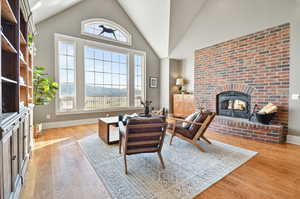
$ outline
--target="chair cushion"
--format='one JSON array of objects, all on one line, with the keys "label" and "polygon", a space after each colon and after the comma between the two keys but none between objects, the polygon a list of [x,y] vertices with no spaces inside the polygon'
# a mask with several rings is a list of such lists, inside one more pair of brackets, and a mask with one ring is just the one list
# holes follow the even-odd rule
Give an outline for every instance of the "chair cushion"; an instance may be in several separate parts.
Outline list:
[{"label": "chair cushion", "polygon": [[188,138],[193,139],[194,135],[192,132],[187,129],[182,127],[183,126],[176,126],[175,128],[175,132],[182,135],[183,136]]},{"label": "chair cushion", "polygon": [[[209,114],[211,114],[211,112],[205,111],[207,112],[202,112],[199,114],[197,116],[194,120],[193,122],[199,123],[203,123]],[[189,128],[188,130],[194,135],[195,135],[201,126],[201,125],[192,124]]]},{"label": "chair cushion", "polygon": [[[198,116],[199,112],[195,112],[191,114],[185,118],[185,121],[192,121]],[[191,123],[183,122],[182,125],[182,127],[188,129],[191,125]]]}]

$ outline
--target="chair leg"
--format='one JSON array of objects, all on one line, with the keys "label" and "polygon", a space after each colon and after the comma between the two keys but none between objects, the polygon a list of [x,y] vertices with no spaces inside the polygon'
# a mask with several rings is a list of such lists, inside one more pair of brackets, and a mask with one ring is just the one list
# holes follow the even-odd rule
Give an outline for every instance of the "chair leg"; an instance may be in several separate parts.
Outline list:
[{"label": "chair leg", "polygon": [[125,172],[126,176],[128,172],[127,171],[127,165],[126,154],[124,154],[124,160]]},{"label": "chair leg", "polygon": [[193,145],[195,145],[200,151],[205,152],[205,151],[198,143],[194,142]]},{"label": "chair leg", "polygon": [[206,137],[202,136],[201,138],[207,142],[208,144],[212,144],[211,143]]},{"label": "chair leg", "polygon": [[170,139],[170,143],[169,143],[171,146],[173,138],[174,137],[174,133],[172,133],[172,135]]},{"label": "chair leg", "polygon": [[161,154],[161,152],[158,152],[158,155],[163,169],[165,169],[165,167]]}]

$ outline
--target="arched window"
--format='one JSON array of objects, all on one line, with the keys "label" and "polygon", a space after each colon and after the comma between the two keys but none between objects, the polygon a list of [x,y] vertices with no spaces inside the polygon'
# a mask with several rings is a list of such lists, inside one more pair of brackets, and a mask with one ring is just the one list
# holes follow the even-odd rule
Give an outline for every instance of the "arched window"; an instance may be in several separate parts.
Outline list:
[{"label": "arched window", "polygon": [[124,28],[118,24],[112,21],[106,19],[100,18],[96,18],[98,19],[90,19],[83,21],[82,20],[81,29],[82,34],[93,37],[106,40],[118,42],[124,44],[131,45],[131,34]]}]

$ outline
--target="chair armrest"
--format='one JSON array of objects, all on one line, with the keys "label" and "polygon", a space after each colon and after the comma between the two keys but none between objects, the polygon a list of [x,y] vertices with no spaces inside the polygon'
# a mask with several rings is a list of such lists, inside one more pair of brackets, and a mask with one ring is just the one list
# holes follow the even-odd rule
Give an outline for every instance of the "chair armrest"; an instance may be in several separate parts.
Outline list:
[{"label": "chair armrest", "polygon": [[191,124],[200,125],[200,126],[204,123],[199,123],[191,121],[187,121],[183,119],[171,117],[170,117],[167,119],[174,120],[176,123],[176,121],[185,122]]}]

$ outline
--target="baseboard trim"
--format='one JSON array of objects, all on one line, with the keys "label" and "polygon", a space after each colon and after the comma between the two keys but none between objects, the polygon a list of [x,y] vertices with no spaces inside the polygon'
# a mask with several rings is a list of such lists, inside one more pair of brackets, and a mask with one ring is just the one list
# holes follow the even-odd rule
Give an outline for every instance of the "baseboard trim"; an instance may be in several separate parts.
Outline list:
[{"label": "baseboard trim", "polygon": [[291,144],[300,145],[300,136],[288,135],[287,136],[287,141],[286,142]]},{"label": "baseboard trim", "polygon": [[90,119],[73,120],[67,121],[51,122],[41,124],[44,126],[41,128],[46,129],[57,128],[68,127],[80,125],[89,124],[93,124],[97,123],[97,118],[88,118]]}]

